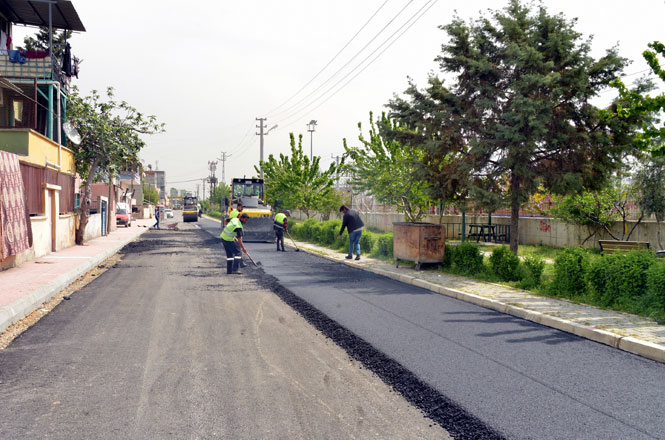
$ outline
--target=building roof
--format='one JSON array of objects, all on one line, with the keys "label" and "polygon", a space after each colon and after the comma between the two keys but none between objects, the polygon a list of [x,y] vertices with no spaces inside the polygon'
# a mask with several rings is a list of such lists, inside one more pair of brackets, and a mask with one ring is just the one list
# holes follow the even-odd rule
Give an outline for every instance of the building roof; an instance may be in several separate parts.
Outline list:
[{"label": "building roof", "polygon": [[49,25],[49,4],[51,4],[52,14],[52,24],[53,28],[85,32],[85,29],[71,1],[69,0],[0,0],[0,10],[12,23],[48,27]]}]

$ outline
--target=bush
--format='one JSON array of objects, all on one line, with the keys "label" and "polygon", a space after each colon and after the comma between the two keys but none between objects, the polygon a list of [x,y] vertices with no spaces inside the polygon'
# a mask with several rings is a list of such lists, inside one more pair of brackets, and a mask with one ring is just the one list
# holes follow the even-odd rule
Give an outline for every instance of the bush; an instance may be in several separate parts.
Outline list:
[{"label": "bush", "polygon": [[665,263],[659,263],[652,265],[650,269],[647,272],[647,293],[661,298],[663,304],[665,304]]},{"label": "bush", "polygon": [[442,265],[444,267],[449,268],[447,267],[452,267],[455,257],[455,253],[457,246],[455,245],[447,245],[445,246],[444,255],[444,259]]},{"label": "bush", "polygon": [[[647,293],[647,274],[649,270],[656,262],[653,252],[633,251],[626,253],[620,253],[603,256],[594,262],[588,272],[587,278],[594,294],[603,306],[620,305],[628,305]],[[653,282],[657,283],[655,277]]]},{"label": "bush", "polygon": [[542,276],[545,266],[545,262],[542,258],[535,256],[529,255],[524,258],[523,262],[525,283],[525,287],[538,287],[541,283]]},{"label": "bush", "polygon": [[452,261],[454,267],[463,272],[469,274],[475,274],[481,272],[483,269],[483,257],[480,251],[480,247],[470,243],[462,243],[459,245],[455,246],[455,250],[453,253],[454,257]]},{"label": "bush", "polygon": [[295,239],[302,239],[301,235],[302,233],[303,224],[301,223],[297,223],[291,224],[289,221],[289,232],[291,236]]},{"label": "bush", "polygon": [[320,223],[315,219],[311,218],[306,220],[306,221],[302,223],[301,237],[300,238],[306,241],[310,241],[314,239],[314,228]]},{"label": "bush", "polygon": [[360,241],[361,254],[370,254],[374,247],[376,240],[375,234],[367,230],[363,230]]},{"label": "bush", "polygon": [[394,238],[392,233],[386,233],[377,236],[376,247],[376,254],[381,257],[386,258],[393,258],[393,242]]},{"label": "bush", "polygon": [[587,292],[587,284],[586,277],[589,266],[589,256],[586,250],[582,248],[565,248],[556,258],[554,268],[555,275],[551,288],[553,294],[570,297],[578,296]]},{"label": "bush", "polygon": [[319,224],[317,230],[317,242],[322,245],[329,246],[333,244],[336,238],[337,233],[341,224],[340,220],[331,220]]},{"label": "bush", "polygon": [[503,281],[516,281],[520,279],[519,266],[520,259],[511,252],[507,246],[501,246],[494,249],[489,259],[490,261],[490,265],[494,273]]}]

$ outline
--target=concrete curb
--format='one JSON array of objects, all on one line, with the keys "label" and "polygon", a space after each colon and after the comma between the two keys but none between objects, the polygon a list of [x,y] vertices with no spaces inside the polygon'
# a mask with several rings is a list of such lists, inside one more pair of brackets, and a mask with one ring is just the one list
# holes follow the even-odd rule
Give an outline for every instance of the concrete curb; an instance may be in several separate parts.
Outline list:
[{"label": "concrete curb", "polygon": [[3,332],[12,325],[35,311],[44,303],[48,301],[79,278],[110,257],[114,255],[129,243],[134,241],[150,229],[148,228],[143,228],[134,236],[116,243],[111,247],[100,253],[90,257],[83,263],[52,280],[48,283],[36,289],[8,305],[0,306],[0,333]]},{"label": "concrete curb", "polygon": [[448,296],[486,308],[507,314],[559,330],[647,358],[660,362],[665,363],[665,347],[631,337],[626,337],[610,332],[541,313],[507,304],[491,299],[439,285],[407,275],[370,267],[363,266],[352,261],[340,260],[305,247],[299,246],[301,250],[336,262],[345,264],[358,269],[364,270],[408,284]]}]

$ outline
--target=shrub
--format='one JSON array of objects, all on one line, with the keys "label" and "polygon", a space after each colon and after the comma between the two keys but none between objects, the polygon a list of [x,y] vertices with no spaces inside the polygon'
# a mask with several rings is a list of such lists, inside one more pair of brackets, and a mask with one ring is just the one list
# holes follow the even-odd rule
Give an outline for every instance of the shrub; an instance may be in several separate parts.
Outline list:
[{"label": "shrub", "polygon": [[377,236],[376,247],[376,254],[381,257],[388,258],[393,258],[393,242],[394,238],[392,233],[386,233]]},{"label": "shrub", "polygon": [[647,293],[648,271],[655,263],[655,256],[652,252],[632,251],[632,252],[607,255],[600,258],[591,265],[587,277],[594,293],[602,305],[608,306],[613,305],[626,305],[637,300]]},{"label": "shrub", "polygon": [[545,269],[545,260],[539,257],[532,255],[527,255],[524,259],[523,263],[525,271],[526,285],[529,287],[536,287],[540,286],[540,282],[543,276],[543,272]]},{"label": "shrub", "polygon": [[[317,231],[317,242],[325,246],[329,246],[333,244],[336,238],[336,235],[339,230],[341,223],[339,220],[331,220],[319,224]],[[335,224],[339,222],[339,225]]]},{"label": "shrub", "polygon": [[456,250],[454,252],[454,258],[453,263],[455,268],[468,274],[475,274],[481,272],[483,269],[483,258],[479,246],[469,243],[462,243],[456,246]]},{"label": "shrub", "polygon": [[586,276],[589,265],[589,256],[586,250],[582,248],[565,248],[556,258],[554,268],[555,274],[551,288],[553,293],[557,295],[572,297],[584,294],[587,290]]},{"label": "shrub", "polygon": [[293,224],[289,223],[289,232],[291,236],[295,239],[302,239],[301,235],[303,226],[302,223],[297,223]]},{"label": "shrub", "polygon": [[375,234],[367,230],[363,230],[361,237],[360,242],[361,253],[365,254],[369,254],[371,253],[376,241],[376,237]]},{"label": "shrub", "polygon": [[309,241],[314,239],[314,229],[319,222],[315,219],[311,218],[302,223],[301,239]]},{"label": "shrub", "polygon": [[457,247],[456,245],[446,245],[445,247],[444,254],[443,267],[451,267],[453,264],[455,258],[455,254]]},{"label": "shrub", "polygon": [[501,279],[505,281],[515,281],[520,279],[519,268],[519,258],[511,252],[507,246],[501,246],[494,249],[489,259],[490,261],[490,265],[494,273]]},{"label": "shrub", "polygon": [[665,263],[660,263],[652,265],[650,269],[647,272],[647,290],[648,294],[653,295],[660,298],[663,304],[665,305]]}]

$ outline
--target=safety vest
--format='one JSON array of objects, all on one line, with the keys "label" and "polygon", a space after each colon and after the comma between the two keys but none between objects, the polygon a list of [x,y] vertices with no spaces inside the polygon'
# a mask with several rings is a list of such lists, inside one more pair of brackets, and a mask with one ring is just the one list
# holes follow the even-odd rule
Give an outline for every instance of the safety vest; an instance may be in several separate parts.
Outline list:
[{"label": "safety vest", "polygon": [[279,214],[275,215],[274,221],[280,225],[281,226],[283,226],[284,222],[284,220],[286,217],[287,216],[283,213],[277,213]]},{"label": "safety vest", "polygon": [[233,209],[229,215],[229,219],[233,219],[238,217],[240,213],[237,209]]},{"label": "safety vest", "polygon": [[232,218],[228,223],[220,235],[220,239],[221,238],[226,241],[234,241],[236,237],[235,231],[239,228],[243,229],[242,222],[237,218]]}]

